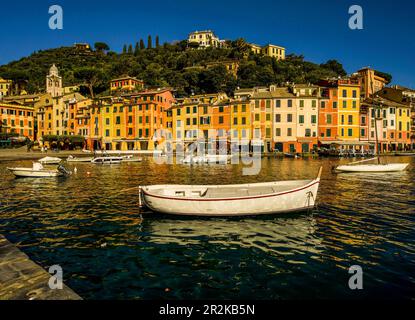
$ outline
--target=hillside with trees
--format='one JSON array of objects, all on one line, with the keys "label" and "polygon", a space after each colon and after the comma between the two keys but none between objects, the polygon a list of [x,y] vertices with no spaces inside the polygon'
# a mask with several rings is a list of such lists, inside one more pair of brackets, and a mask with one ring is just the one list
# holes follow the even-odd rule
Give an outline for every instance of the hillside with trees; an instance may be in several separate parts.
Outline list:
[{"label": "hillside with trees", "polygon": [[[125,45],[121,53],[112,52],[109,46],[103,42],[95,43],[95,49],[86,53],[79,52],[73,47],[64,47],[36,52],[29,56],[0,67],[0,77],[12,80],[16,82],[25,82],[29,93],[41,92],[45,90],[45,77],[53,62],[57,65],[64,80],[64,86],[81,85],[83,93],[93,96],[108,94],[109,80],[125,75],[133,76],[143,80],[148,87],[160,87],[167,86],[175,88],[177,96],[217,92],[222,91],[232,94],[235,89],[256,86],[267,86],[271,84],[283,84],[287,82],[302,83],[317,83],[320,78],[344,76],[346,73],[341,63],[331,60],[321,65],[306,61],[302,55],[288,55],[285,61],[280,61],[266,56],[254,54],[243,39],[228,42],[228,48],[209,48],[202,50],[189,47],[187,41],[160,44],[158,36],[154,42],[150,35],[146,42],[142,39],[134,45]],[[218,62],[231,60],[240,62],[237,79],[221,65],[217,65],[210,68],[205,67],[207,63]]]}]

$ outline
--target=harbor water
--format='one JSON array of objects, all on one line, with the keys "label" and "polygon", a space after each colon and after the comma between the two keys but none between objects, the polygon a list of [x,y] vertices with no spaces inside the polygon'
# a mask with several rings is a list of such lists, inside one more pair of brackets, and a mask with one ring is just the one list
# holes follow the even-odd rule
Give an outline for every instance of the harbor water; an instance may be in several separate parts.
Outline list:
[{"label": "harbor water", "polygon": [[[415,299],[415,157],[393,157],[388,161],[412,163],[406,172],[383,174],[334,174],[331,170],[332,166],[351,161],[332,159],[287,159],[263,158],[259,175],[242,176],[243,165],[204,165],[158,164],[151,158],[145,158],[143,162],[106,166],[87,164],[67,165],[72,170],[77,169],[77,173],[67,178],[37,179],[15,179],[6,167],[32,166],[31,161],[0,162],[0,233],[14,243],[35,262],[45,268],[54,265],[62,266],[65,283],[84,299],[355,299],[366,298]],[[139,209],[138,186],[152,184],[227,184],[315,178],[321,165],[324,169],[318,199],[318,206],[314,211],[263,217],[224,218],[185,218],[162,215]],[[349,285],[349,267],[359,265],[363,271],[363,290],[350,290]]]}]

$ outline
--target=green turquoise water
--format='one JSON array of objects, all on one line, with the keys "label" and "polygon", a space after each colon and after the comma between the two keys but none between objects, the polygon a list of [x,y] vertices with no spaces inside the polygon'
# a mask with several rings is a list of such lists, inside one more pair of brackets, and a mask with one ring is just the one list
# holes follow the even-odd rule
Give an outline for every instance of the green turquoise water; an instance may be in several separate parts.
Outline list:
[{"label": "green turquoise water", "polygon": [[[31,161],[0,163],[0,232],[14,242],[37,263],[44,267],[57,264],[63,268],[65,283],[85,299],[242,299],[375,298],[410,299],[415,297],[415,189],[414,158],[398,157],[392,159],[396,162],[411,161],[410,169],[406,172],[386,174],[332,174],[331,166],[349,161],[328,160],[264,159],[258,176],[241,176],[242,165],[207,165],[197,166],[175,165],[158,165],[150,158],[143,162],[109,166],[95,166],[91,164],[77,164],[78,173],[66,179],[15,179],[5,168],[12,166],[31,166]],[[172,217],[139,210],[137,189],[127,190],[138,185],[169,183],[220,184],[314,178],[320,166],[324,167],[317,209],[311,212],[264,217],[226,218],[190,218]],[[353,265],[360,265],[363,270],[364,290],[354,291],[349,289],[349,268]]]}]

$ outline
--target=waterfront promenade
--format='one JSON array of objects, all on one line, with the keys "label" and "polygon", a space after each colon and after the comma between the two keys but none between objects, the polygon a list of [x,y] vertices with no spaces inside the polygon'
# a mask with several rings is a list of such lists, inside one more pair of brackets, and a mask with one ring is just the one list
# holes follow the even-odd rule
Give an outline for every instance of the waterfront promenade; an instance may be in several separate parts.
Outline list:
[{"label": "waterfront promenade", "polygon": [[81,300],[81,298],[71,289],[64,285],[62,290],[51,290],[48,285],[49,280],[52,275],[29,259],[30,258],[0,234],[0,300]]},{"label": "waterfront promenade", "polygon": [[33,151],[27,152],[27,147],[24,147],[16,149],[0,149],[0,161],[27,160],[38,160],[42,158],[47,156],[58,157],[68,157],[69,155],[78,156],[84,156],[89,155],[81,151],[58,151],[60,152],[48,151],[47,153],[38,151]]}]

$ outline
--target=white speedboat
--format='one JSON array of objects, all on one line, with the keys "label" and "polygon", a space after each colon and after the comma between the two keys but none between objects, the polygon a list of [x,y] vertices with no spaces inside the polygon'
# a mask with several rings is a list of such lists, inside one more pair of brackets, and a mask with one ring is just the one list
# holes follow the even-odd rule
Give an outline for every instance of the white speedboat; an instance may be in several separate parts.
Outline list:
[{"label": "white speedboat", "polygon": [[406,169],[409,165],[409,163],[392,163],[388,164],[366,164],[354,165],[352,164],[348,165],[344,165],[336,167],[335,170],[341,172],[357,173],[360,172],[372,173],[393,172],[397,172],[406,170]]},{"label": "white speedboat", "polygon": [[235,185],[207,185],[203,186],[179,185],[166,185],[144,186],[140,188],[140,204],[147,207],[153,211],[166,214],[179,215],[202,216],[232,216],[263,215],[306,210],[314,207],[316,203],[322,169],[321,167],[317,179],[311,180],[287,181],[263,183]]},{"label": "white speedboat", "polygon": [[98,164],[118,164],[122,163],[124,159],[123,157],[108,156],[106,157],[100,157],[94,158],[91,162],[91,163]]},{"label": "white speedboat", "polygon": [[37,163],[34,163],[32,168],[6,168],[10,171],[17,177],[36,178],[41,178],[58,177],[63,176],[67,174],[66,170],[57,169],[53,170],[49,170],[44,168],[41,163],[35,162]]},{"label": "white speedboat", "polygon": [[227,164],[230,160],[232,156],[228,155],[211,155],[195,156],[189,155],[182,160],[182,163],[187,164],[192,164],[213,163],[223,163]]},{"label": "white speedboat", "polygon": [[61,161],[62,163],[62,159],[55,157],[46,157],[39,160],[37,161],[40,163],[46,165],[55,165],[60,163]]},{"label": "white speedboat", "polygon": [[95,158],[91,157],[79,157],[79,158],[77,157],[69,156],[66,161],[70,163],[81,163],[85,162],[85,163],[87,162],[89,163]]}]

